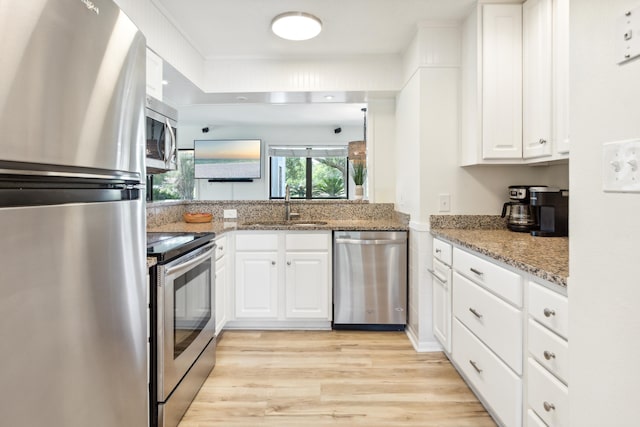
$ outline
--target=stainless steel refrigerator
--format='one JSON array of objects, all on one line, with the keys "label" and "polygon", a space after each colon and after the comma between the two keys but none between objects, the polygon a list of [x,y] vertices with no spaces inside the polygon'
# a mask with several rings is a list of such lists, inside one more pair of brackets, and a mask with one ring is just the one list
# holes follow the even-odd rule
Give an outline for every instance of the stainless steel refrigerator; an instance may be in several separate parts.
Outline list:
[{"label": "stainless steel refrigerator", "polygon": [[0,355],[0,425],[27,427],[147,426],[148,418],[147,306],[144,189],[140,189],[144,165],[145,38],[111,0],[54,0],[0,1],[0,6]]}]

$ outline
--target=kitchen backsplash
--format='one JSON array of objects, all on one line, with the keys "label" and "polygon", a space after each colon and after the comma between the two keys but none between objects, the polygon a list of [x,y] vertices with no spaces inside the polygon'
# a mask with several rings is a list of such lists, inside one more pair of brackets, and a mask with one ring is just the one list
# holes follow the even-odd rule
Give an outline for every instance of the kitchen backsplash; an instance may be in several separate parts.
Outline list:
[{"label": "kitchen backsplash", "polygon": [[431,229],[502,229],[506,228],[507,219],[497,215],[430,215],[430,225]]},{"label": "kitchen backsplash", "polygon": [[[238,218],[227,220],[243,222],[262,220],[282,220],[285,216],[284,201],[184,201],[147,203],[147,227],[155,227],[174,222],[182,221],[182,215],[187,212],[211,213],[215,221],[223,221],[223,210],[236,209]],[[325,219],[338,220],[375,220],[394,219],[409,224],[409,215],[395,211],[393,203],[369,203],[365,201],[325,201],[321,200],[307,201],[296,200],[291,202],[291,212],[300,213],[300,220],[321,220]]]}]

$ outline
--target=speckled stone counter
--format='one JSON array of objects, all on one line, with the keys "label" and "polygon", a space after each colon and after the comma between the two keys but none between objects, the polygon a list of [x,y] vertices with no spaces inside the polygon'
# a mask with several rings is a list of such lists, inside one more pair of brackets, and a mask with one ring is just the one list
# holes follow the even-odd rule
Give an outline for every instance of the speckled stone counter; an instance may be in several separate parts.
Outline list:
[{"label": "speckled stone counter", "polygon": [[153,227],[148,227],[147,231],[154,232],[213,232],[219,235],[226,231],[235,230],[290,230],[299,231],[322,230],[342,230],[353,231],[357,230],[372,231],[392,230],[393,231],[404,231],[408,230],[408,225],[403,221],[395,219],[383,219],[379,220],[324,220],[327,224],[322,224],[310,226],[299,226],[294,223],[289,225],[285,224],[272,224],[266,225],[246,224],[242,221],[236,222],[227,222],[215,221],[208,223],[197,224],[182,222],[175,222]]},{"label": "speckled stone counter", "polygon": [[480,253],[518,269],[563,287],[567,287],[568,267],[568,237],[534,237],[527,233],[519,233],[510,231],[506,229],[474,229],[432,228],[431,234],[436,237],[444,239],[461,246]]}]

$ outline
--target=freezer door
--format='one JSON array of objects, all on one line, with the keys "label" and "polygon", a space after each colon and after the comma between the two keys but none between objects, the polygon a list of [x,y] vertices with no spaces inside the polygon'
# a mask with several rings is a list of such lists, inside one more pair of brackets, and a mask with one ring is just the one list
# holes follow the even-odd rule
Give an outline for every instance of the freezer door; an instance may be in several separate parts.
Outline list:
[{"label": "freezer door", "polygon": [[11,2],[1,9],[0,48],[2,63],[0,70],[0,161],[22,162],[106,170],[113,170],[142,174],[144,169],[144,112],[146,49],[145,39],[128,17],[117,8],[112,0],[40,0]]},{"label": "freezer door", "polygon": [[0,335],[2,347],[0,354],[0,424],[10,426],[83,427],[148,426],[147,307],[144,206],[142,200],[83,204],[70,204],[0,209],[0,222],[3,232],[0,241]]}]

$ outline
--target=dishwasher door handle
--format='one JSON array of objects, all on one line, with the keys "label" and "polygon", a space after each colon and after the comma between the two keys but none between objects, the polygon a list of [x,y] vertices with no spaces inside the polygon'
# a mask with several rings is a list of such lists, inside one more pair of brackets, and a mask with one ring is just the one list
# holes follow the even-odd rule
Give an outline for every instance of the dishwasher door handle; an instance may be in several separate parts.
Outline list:
[{"label": "dishwasher door handle", "polygon": [[377,245],[398,244],[405,244],[407,240],[403,239],[358,239],[340,238],[336,238],[334,243],[341,244],[369,245]]}]

